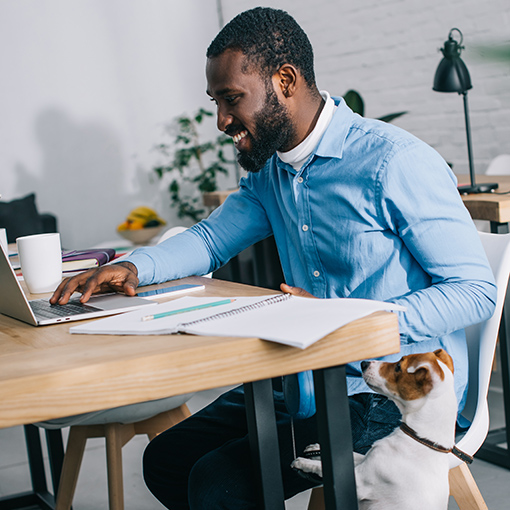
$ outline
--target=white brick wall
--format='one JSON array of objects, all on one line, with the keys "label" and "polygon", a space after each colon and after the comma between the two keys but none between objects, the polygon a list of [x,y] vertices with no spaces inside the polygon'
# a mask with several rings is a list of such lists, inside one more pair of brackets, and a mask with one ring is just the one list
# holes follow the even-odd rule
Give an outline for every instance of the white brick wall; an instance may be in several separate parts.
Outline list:
[{"label": "white brick wall", "polygon": [[[295,17],[308,34],[314,47],[318,85],[339,96],[351,88],[358,90],[364,98],[367,116],[375,117],[402,110],[410,112],[394,122],[433,146],[461,173],[468,173],[467,152],[462,97],[456,94],[439,93],[432,91],[433,76],[442,56],[439,51],[447,37],[450,29],[457,26],[463,33],[465,50],[461,56],[470,71],[473,87],[468,96],[470,108],[475,171],[483,173],[491,159],[501,153],[510,153],[510,62],[496,62],[483,60],[477,45],[510,43],[510,2],[505,0],[355,0],[350,2],[339,0],[273,0],[264,4],[286,10]],[[225,23],[241,11],[261,4],[255,0],[222,0]]]}]

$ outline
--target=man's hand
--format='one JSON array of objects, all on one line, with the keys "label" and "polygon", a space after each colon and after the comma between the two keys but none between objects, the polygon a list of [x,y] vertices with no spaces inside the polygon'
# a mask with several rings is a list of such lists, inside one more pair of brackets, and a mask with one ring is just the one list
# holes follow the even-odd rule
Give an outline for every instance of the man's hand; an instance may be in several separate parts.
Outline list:
[{"label": "man's hand", "polygon": [[113,291],[123,293],[129,296],[134,296],[139,282],[137,275],[137,271],[136,266],[128,262],[121,262],[117,264],[106,265],[96,269],[92,269],[70,278],[66,278],[58,287],[50,299],[50,303],[63,305],[67,303],[73,292],[77,291],[83,293],[79,300],[83,303],[87,302],[92,294],[109,292]]},{"label": "man's hand", "polygon": [[311,298],[315,298],[315,296],[314,296],[305,290],[301,288],[297,287],[292,287],[284,283],[280,284],[280,289],[285,293],[295,295],[295,296]]}]

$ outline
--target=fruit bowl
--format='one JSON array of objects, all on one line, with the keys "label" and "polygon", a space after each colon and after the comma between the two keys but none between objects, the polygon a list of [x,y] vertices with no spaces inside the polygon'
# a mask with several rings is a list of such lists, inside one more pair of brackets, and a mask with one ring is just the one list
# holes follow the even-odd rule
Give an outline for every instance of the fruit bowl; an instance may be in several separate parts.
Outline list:
[{"label": "fruit bowl", "polygon": [[159,226],[136,229],[117,230],[117,233],[124,238],[129,241],[136,245],[142,245],[146,244],[160,233],[163,225],[159,225]]}]

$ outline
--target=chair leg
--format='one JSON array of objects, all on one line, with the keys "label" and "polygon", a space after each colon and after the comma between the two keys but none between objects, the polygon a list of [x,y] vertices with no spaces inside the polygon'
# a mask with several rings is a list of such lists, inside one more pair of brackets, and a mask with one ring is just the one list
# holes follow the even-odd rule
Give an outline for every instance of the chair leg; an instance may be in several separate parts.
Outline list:
[{"label": "chair leg", "polygon": [[123,484],[122,455],[123,438],[122,435],[122,425],[118,423],[105,424],[106,453],[107,463],[108,493],[109,503],[109,510],[124,510]]},{"label": "chair leg", "polygon": [[86,442],[88,435],[85,427],[71,427],[70,429],[68,441],[63,463],[62,471],[56,503],[55,510],[70,510],[74,495],[85,447]]},{"label": "chair leg", "polygon": [[55,510],[70,510],[72,503],[87,439],[94,437],[105,437],[106,444],[107,469],[109,500],[109,510],[124,510],[122,459],[122,447],[136,434],[146,434],[151,439],[161,432],[170,428],[191,415],[186,403],[179,407],[162,413],[149,419],[132,424],[126,424],[114,423],[102,425],[78,426],[71,427],[63,464],[59,488]]},{"label": "chair leg", "polygon": [[190,416],[191,414],[186,404],[180,405],[180,407],[166,411],[146,420],[138,422],[134,424],[136,434],[146,434],[150,441],[159,434],[175,425]]},{"label": "chair leg", "polygon": [[451,493],[460,509],[461,510],[487,510],[488,508],[469,469],[468,464],[464,463],[449,470],[450,495]]},{"label": "chair leg", "polygon": [[317,487],[312,490],[311,495],[308,506],[308,510],[325,510],[325,505],[323,487]]}]

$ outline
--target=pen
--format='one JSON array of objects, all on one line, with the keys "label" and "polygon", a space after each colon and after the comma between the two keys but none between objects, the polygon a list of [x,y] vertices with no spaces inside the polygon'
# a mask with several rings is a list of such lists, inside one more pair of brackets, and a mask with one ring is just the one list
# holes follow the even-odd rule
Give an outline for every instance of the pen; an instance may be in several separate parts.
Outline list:
[{"label": "pen", "polygon": [[198,305],[176,310],[165,312],[155,314],[142,317],[141,321],[149,321],[151,320],[174,315],[202,309],[231,303],[235,301],[235,299],[224,299],[226,300],[217,301],[209,303]]}]

